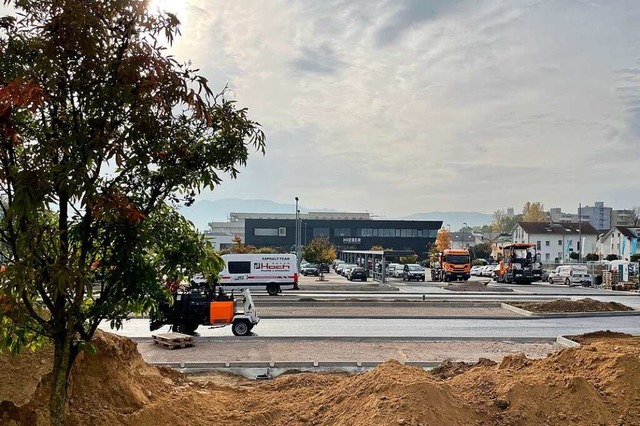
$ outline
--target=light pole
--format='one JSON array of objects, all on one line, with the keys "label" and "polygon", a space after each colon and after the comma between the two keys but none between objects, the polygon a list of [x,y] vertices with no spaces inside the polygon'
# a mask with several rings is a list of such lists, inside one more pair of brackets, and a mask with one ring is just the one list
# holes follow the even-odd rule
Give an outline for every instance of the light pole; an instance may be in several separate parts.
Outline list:
[{"label": "light pole", "polygon": [[297,267],[299,272],[301,260],[300,257],[300,241],[299,218],[299,214],[300,212],[298,207],[299,205],[299,199],[296,195],[295,199],[296,203],[295,226],[295,248],[297,260]]},{"label": "light pole", "polygon": [[295,229],[294,234],[295,232],[294,245],[294,249],[297,256],[298,238],[298,225],[297,227],[298,221],[298,205],[299,199],[296,195],[295,200]]}]

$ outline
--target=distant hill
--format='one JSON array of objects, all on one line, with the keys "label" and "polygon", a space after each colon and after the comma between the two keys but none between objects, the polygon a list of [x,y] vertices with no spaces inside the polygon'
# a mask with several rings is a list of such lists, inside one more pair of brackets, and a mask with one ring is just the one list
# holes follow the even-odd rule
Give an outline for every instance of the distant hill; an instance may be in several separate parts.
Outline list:
[{"label": "distant hill", "polygon": [[[269,200],[228,198],[217,200],[204,200],[196,202],[191,206],[181,208],[180,212],[200,230],[207,230],[209,222],[222,222],[227,220],[230,212],[283,213],[295,213],[295,203],[280,203]],[[442,220],[445,226],[450,223],[452,231],[456,231],[462,227],[465,221],[469,226],[480,226],[492,223],[492,215],[476,212],[425,212],[397,218],[407,220]],[[333,211],[329,209],[313,208],[307,208],[301,205],[300,210],[304,213],[311,211]],[[383,219],[392,219],[387,216]]]},{"label": "distant hill", "polygon": [[467,223],[471,227],[491,224],[493,220],[493,216],[490,214],[475,212],[441,212],[437,211],[433,212],[418,213],[400,218],[407,220],[442,220],[444,228],[449,224],[452,231],[456,231],[460,229],[464,226],[463,223]]}]

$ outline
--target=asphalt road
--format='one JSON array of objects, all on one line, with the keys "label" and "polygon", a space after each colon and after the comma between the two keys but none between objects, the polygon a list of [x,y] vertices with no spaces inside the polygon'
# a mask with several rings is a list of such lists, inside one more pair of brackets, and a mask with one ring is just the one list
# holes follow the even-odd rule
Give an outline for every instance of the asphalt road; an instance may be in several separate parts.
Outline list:
[{"label": "asphalt road", "polygon": [[[305,319],[263,319],[254,329],[254,334],[263,337],[343,337],[365,338],[369,337],[418,338],[432,337],[447,338],[518,338],[555,337],[559,335],[572,335],[601,330],[609,330],[635,334],[640,333],[640,315],[627,317],[598,317],[576,318],[487,320],[477,319],[472,320],[464,319],[345,319],[323,318]],[[149,322],[144,319],[133,319],[126,322],[123,328],[117,331],[110,329],[107,323],[101,325],[102,329],[129,337],[150,337]],[[230,327],[215,329],[201,327],[197,330],[201,336],[221,337],[232,335]],[[156,333],[169,331],[168,327],[164,327]]]}]

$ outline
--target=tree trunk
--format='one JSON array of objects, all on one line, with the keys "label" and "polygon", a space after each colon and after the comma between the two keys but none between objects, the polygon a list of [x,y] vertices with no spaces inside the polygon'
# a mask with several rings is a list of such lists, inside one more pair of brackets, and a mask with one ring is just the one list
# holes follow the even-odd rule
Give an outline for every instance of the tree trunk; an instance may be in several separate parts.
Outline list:
[{"label": "tree trunk", "polygon": [[50,417],[51,425],[56,426],[64,426],[66,422],[66,412],[68,381],[69,375],[73,361],[71,342],[71,337],[66,333],[62,333],[55,338],[54,345],[54,353],[50,403]]}]

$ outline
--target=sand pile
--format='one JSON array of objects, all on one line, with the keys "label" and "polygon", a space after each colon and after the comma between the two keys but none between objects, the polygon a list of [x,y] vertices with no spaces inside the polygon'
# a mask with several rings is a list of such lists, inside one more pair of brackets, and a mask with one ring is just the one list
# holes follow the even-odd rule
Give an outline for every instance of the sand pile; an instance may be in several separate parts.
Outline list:
[{"label": "sand pile", "polygon": [[519,308],[535,312],[598,312],[621,311],[633,311],[633,309],[625,305],[615,302],[603,302],[588,298],[577,300],[555,300],[550,302],[530,303],[525,302],[511,303],[510,304]]},{"label": "sand pile", "polygon": [[[98,356],[82,355],[73,371],[70,408],[72,424],[113,425],[205,425],[214,424],[237,425],[521,425],[640,425],[640,338],[601,333],[582,337],[583,347],[563,350],[542,360],[530,360],[522,356],[508,356],[498,365],[484,361],[472,366],[453,363],[440,371],[442,378],[418,368],[389,361],[372,371],[357,375],[304,373],[285,375],[268,382],[256,382],[219,375],[212,376],[213,380],[185,377],[179,374],[150,367],[142,361],[130,340],[107,334],[98,334],[96,342],[99,352]],[[9,372],[12,385],[0,384],[0,423],[35,424],[46,422],[47,365],[51,354],[47,350],[18,359],[0,358],[0,368]]]}]

